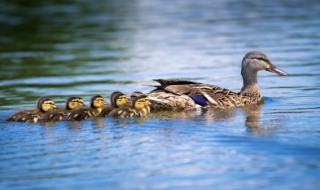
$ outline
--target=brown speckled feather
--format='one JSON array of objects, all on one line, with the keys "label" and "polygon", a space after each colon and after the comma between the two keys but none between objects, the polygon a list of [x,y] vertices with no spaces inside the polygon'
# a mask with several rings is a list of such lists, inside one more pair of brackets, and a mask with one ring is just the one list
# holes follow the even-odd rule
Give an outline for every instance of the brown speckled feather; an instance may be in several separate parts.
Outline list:
[{"label": "brown speckled feather", "polygon": [[41,119],[40,117],[39,122],[54,122],[63,120],[70,111],[65,109],[66,108],[58,107],[56,108],[55,108],[48,113],[45,114],[41,116]]},{"label": "brown speckled feather", "polygon": [[194,109],[196,105],[194,101],[189,97],[186,95],[179,95],[172,93],[160,89],[150,92],[148,95],[152,103],[151,102],[151,107],[154,109],[172,109],[176,110],[181,109],[189,110]]},{"label": "brown speckled feather", "polygon": [[66,116],[64,120],[73,121],[79,121],[84,120],[89,118],[98,116],[99,115],[101,111],[100,109],[96,109],[91,107],[84,106],[72,111]]},{"label": "brown speckled feather", "polygon": [[247,93],[245,94],[237,93],[227,89],[212,85],[198,83],[196,84],[186,84],[178,85],[171,81],[166,84],[170,83],[173,85],[167,85],[159,87],[158,89],[151,92],[148,95],[152,102],[152,107],[155,109],[184,109],[188,110],[190,109],[194,109],[196,106],[195,102],[188,96],[193,95],[202,95],[206,98],[208,106],[214,108],[226,109],[241,106],[248,104],[254,104],[260,101],[262,97],[259,92],[253,93]]}]

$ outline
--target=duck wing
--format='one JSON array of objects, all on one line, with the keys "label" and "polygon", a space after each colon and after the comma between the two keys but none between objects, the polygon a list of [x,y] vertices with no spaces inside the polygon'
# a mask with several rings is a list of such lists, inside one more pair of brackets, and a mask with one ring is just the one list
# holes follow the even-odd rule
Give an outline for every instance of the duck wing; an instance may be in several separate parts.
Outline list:
[{"label": "duck wing", "polygon": [[192,84],[201,84],[196,82],[185,80],[174,80],[158,79],[152,79],[155,81],[159,83],[161,83],[159,84],[163,86],[168,85],[177,85]]},{"label": "duck wing", "polygon": [[212,85],[203,84],[201,85],[193,87],[197,89],[198,90],[194,90],[195,94],[189,94],[189,95],[196,103],[200,104],[206,100],[206,102],[209,107],[226,109],[242,105],[241,96],[240,94],[232,91],[228,89]]},{"label": "duck wing", "polygon": [[125,107],[120,107],[115,109],[110,112],[108,116],[110,117],[117,118],[131,118],[137,116],[138,116],[138,114],[135,110],[130,107],[124,106]]},{"label": "duck wing", "polygon": [[64,109],[65,108],[57,107],[59,108],[55,108],[42,116],[41,117],[39,121],[40,122],[54,122],[63,120],[68,113],[68,110]]},{"label": "duck wing", "polygon": [[161,86],[153,86],[156,87],[156,90],[160,90],[159,89],[179,95],[192,93],[194,89],[193,89],[192,85],[200,85],[201,83],[194,82],[185,80],[173,80],[159,79],[155,79],[153,80],[161,84],[159,85]]},{"label": "duck wing", "polygon": [[104,107],[103,107],[99,115],[97,116],[100,117],[107,117],[114,108],[112,106],[108,105]]},{"label": "duck wing", "polygon": [[214,85],[198,83],[189,81],[170,80],[158,79],[154,81],[160,82],[161,86],[156,87],[158,88],[154,91],[164,90],[163,91],[177,95],[185,95],[189,97],[197,104],[203,106],[207,106],[217,108],[229,108],[241,105],[240,97],[239,93],[236,93],[228,89],[219,87]]},{"label": "duck wing", "polygon": [[23,111],[19,111],[9,116],[6,120],[7,121],[18,121],[19,119],[20,118],[26,116],[28,114],[35,112],[35,110],[21,110]]}]

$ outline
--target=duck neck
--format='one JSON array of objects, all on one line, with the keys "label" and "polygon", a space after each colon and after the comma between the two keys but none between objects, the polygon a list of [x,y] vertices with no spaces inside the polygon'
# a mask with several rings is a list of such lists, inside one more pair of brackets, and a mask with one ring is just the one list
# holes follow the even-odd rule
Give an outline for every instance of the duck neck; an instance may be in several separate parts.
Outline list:
[{"label": "duck neck", "polygon": [[242,70],[241,75],[242,73],[243,81],[243,86],[241,90],[241,93],[260,93],[259,86],[258,88],[257,75],[257,71],[253,71],[247,72],[246,70]]},{"label": "duck neck", "polygon": [[102,111],[102,107],[100,107],[98,108],[95,109],[100,113]]}]

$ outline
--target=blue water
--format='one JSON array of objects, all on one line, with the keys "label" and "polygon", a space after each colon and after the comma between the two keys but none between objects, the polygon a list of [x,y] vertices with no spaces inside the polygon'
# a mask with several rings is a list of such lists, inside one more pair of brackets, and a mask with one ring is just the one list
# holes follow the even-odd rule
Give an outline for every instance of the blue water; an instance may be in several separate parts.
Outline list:
[{"label": "blue water", "polygon": [[[320,80],[320,2],[316,0],[296,1],[252,1],[220,0],[182,1],[154,0],[120,1],[55,1],[46,2],[24,2],[0,1],[0,189],[7,189],[280,189],[320,189],[320,105],[319,100]],[[79,95],[88,102],[92,95],[101,94],[108,100],[113,91],[120,90],[129,95],[132,91],[150,92],[153,78],[177,78],[212,84],[238,91],[242,86],[240,71],[241,61],[246,52],[257,50],[267,53],[273,64],[291,74],[285,78],[265,72],[259,72],[259,85],[265,101],[263,105],[227,110],[201,110],[181,112],[156,112],[146,119],[119,120],[108,118],[95,119],[82,122],[60,122],[51,124],[8,123],[4,120],[11,114],[22,109],[33,108],[38,97],[51,96],[59,106],[71,95]]]}]

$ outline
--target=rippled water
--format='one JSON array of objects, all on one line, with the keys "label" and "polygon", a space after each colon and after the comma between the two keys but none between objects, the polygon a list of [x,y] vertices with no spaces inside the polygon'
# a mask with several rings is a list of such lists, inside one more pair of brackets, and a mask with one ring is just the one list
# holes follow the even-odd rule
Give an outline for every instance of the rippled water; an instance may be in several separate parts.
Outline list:
[{"label": "rippled water", "polygon": [[[319,102],[320,84],[320,33],[320,4],[318,0],[294,1],[249,1],[224,0],[212,1],[207,0],[195,1],[144,0],[136,1],[51,1],[47,2],[27,1],[19,3],[6,0],[0,2],[0,155],[0,188],[17,189],[101,189],[245,189],[320,189],[320,106]],[[240,63],[245,53],[252,50],[264,51],[275,65],[289,73],[287,78],[264,72],[259,73],[259,84],[265,100],[263,105],[224,111],[220,110],[181,112],[159,112],[147,119],[118,120],[107,118],[78,122],[61,122],[49,125],[41,124],[7,123],[4,119],[17,110],[34,107],[36,99],[40,96],[50,96],[61,106],[69,95],[79,95],[88,101],[93,94],[101,94],[108,98],[112,91],[120,90],[128,94],[136,90],[147,92],[152,90],[153,78],[179,78],[214,84],[238,91],[241,87]]]}]

